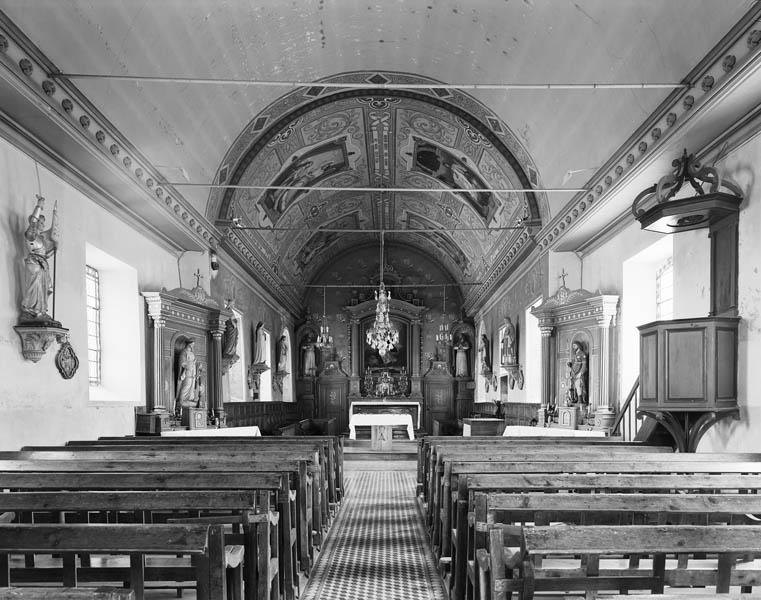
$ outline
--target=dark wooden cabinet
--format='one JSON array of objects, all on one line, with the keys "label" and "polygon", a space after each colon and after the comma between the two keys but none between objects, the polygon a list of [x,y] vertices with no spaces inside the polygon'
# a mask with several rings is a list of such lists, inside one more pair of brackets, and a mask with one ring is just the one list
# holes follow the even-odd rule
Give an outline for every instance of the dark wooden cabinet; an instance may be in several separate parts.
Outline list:
[{"label": "dark wooden cabinet", "polygon": [[455,418],[455,381],[449,371],[447,363],[439,361],[434,361],[431,368],[424,377],[424,399],[423,428],[428,432],[432,432],[434,420],[447,421]]},{"label": "dark wooden cabinet", "polygon": [[737,336],[739,319],[735,317],[706,317],[653,322],[639,327],[640,333],[640,377],[641,393],[640,408],[685,411],[700,411],[733,408],[737,406]]},{"label": "dark wooden cabinet", "polygon": [[348,396],[349,378],[340,368],[336,361],[329,361],[318,379],[317,388],[317,394],[316,417],[320,419],[335,419],[337,432],[348,431]]}]

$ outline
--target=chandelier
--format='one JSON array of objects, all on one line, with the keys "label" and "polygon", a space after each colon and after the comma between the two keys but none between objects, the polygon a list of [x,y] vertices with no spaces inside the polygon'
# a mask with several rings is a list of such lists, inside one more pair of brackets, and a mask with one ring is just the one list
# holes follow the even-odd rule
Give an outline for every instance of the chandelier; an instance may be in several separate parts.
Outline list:
[{"label": "chandelier", "polygon": [[369,346],[378,351],[381,357],[385,356],[388,352],[394,349],[399,343],[399,333],[389,319],[389,303],[391,295],[385,288],[383,280],[384,260],[383,254],[384,244],[384,239],[383,232],[381,232],[380,271],[380,279],[379,290],[375,292],[375,298],[377,302],[376,309],[376,316],[372,326],[367,332],[366,338]]},{"label": "chandelier", "polygon": [[333,338],[330,334],[329,326],[327,321],[326,312],[326,288],[323,286],[323,313],[320,327],[320,331],[314,344],[319,348],[324,348],[332,346],[333,342]]},{"label": "chandelier", "polygon": [[452,344],[452,335],[450,332],[450,326],[446,312],[446,286],[443,287],[443,305],[441,318],[442,322],[439,325],[438,331],[435,336],[435,340],[437,344]]}]

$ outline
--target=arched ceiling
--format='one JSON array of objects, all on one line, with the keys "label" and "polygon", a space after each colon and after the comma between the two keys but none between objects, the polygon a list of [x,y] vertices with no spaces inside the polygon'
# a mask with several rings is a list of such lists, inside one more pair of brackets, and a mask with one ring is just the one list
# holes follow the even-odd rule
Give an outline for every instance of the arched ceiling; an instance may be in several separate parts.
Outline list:
[{"label": "arched ceiling", "polygon": [[[546,248],[573,229],[572,250],[616,221],[626,207],[599,202],[621,179],[645,178],[649,184],[669,169],[671,148],[702,147],[758,103],[743,66],[755,60],[759,4],[753,0],[573,0],[462,0],[379,2],[348,0],[192,0],[131,1],[115,0],[0,0],[0,28],[7,44],[0,43],[0,85],[4,113],[49,148],[53,167],[60,155],[80,174],[80,185],[125,218],[173,249],[200,249],[230,233],[214,221],[235,206],[247,224],[373,229],[383,226],[446,228],[450,231],[404,234],[404,242],[439,260],[459,283],[487,282],[464,301],[474,309],[499,287],[511,265],[519,263],[533,242],[524,232],[452,232],[459,223],[483,223],[493,228],[516,221],[523,198],[490,193],[489,199],[421,190],[464,176],[495,187],[501,179],[516,185],[524,175],[532,186],[584,188],[589,197],[563,193],[529,198],[529,211],[545,226],[536,239]],[[339,252],[376,234],[346,234],[331,241],[329,233],[238,231],[225,238],[233,252],[286,309],[297,310],[299,289]],[[439,81],[458,84],[519,83],[685,83],[690,89],[574,89],[472,90],[471,95],[438,93],[424,88],[408,94],[369,89],[358,95],[319,88],[322,81]],[[385,204],[368,193],[313,191],[268,208],[255,190],[236,190],[232,204],[209,183],[288,180],[312,177],[316,188],[342,184],[392,187],[405,183],[421,191],[384,195]],[[735,76],[746,89],[727,98]],[[20,67],[22,57],[35,64],[31,72]],[[173,76],[187,79],[171,82],[148,79]],[[721,98],[721,116],[710,104]],[[111,76],[137,76],[137,80],[115,80]],[[722,68],[722,58],[738,65]],[[337,163],[327,150],[332,142]]]},{"label": "arched ceiling", "polygon": [[[538,226],[546,215],[546,199],[533,193],[445,191],[450,189],[530,189],[539,182],[536,168],[517,138],[499,118],[468,95],[458,91],[332,90],[318,83],[349,81],[356,83],[438,83],[408,74],[366,72],[338,75],[285,95],[253,118],[225,156],[215,182],[237,187],[213,189],[209,204],[210,215],[223,224],[236,217],[242,227],[228,226],[225,234],[271,260],[264,262],[287,286],[310,282],[325,266],[354,247],[376,240],[379,245],[381,228],[388,246],[401,243],[416,247],[442,264],[457,283],[476,284],[527,224]],[[313,190],[261,190],[244,186],[306,186]],[[402,188],[410,191],[335,190],[330,188]]]}]

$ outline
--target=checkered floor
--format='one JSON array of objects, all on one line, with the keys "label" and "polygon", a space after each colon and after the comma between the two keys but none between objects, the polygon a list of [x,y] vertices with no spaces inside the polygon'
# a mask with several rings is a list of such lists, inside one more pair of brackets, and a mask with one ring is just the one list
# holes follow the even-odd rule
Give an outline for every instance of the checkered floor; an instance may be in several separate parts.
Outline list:
[{"label": "checkered floor", "polygon": [[302,600],[445,600],[445,595],[425,534],[415,499],[415,473],[408,471],[355,471],[346,474],[346,496],[302,596]]}]

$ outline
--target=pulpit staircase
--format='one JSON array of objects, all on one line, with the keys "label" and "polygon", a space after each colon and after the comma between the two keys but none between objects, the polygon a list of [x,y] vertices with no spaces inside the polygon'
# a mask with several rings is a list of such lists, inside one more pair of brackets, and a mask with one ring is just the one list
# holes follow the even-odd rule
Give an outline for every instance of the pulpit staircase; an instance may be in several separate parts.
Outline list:
[{"label": "pulpit staircase", "polygon": [[667,432],[660,426],[656,420],[648,416],[643,419],[637,415],[640,397],[640,380],[638,376],[617,415],[611,431],[613,436],[620,436],[623,441],[638,441],[664,444],[669,446],[672,442]]}]

